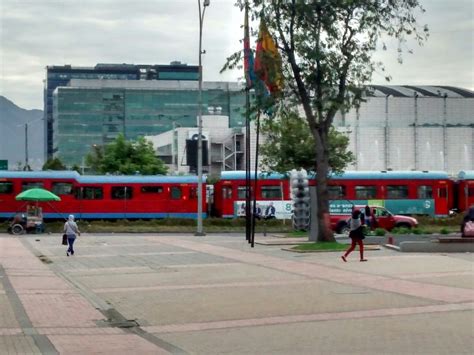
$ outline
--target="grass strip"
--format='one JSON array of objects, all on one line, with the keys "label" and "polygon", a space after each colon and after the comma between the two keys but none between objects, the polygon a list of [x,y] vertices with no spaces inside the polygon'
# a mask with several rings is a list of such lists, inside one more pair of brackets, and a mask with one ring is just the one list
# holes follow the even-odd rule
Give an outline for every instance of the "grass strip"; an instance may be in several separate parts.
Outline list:
[{"label": "grass strip", "polygon": [[298,245],[290,249],[301,251],[340,251],[345,250],[349,247],[348,246],[347,244],[341,244],[337,242],[319,242],[315,243],[311,243]]}]

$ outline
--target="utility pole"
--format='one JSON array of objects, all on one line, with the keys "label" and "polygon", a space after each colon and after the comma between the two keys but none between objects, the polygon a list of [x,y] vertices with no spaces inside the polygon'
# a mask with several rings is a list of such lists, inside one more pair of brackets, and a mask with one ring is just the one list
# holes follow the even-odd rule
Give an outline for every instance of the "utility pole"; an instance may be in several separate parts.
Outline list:
[{"label": "utility pole", "polygon": [[24,170],[30,170],[29,166],[28,157],[28,123],[25,123],[25,163]]},{"label": "utility pole", "polygon": [[197,162],[198,166],[198,192],[197,190],[198,204],[197,229],[195,236],[204,236],[202,215],[203,211],[203,195],[202,191],[203,185],[202,167],[203,163],[202,158],[202,53],[203,55],[202,46],[202,31],[203,23],[206,7],[210,5],[210,0],[204,0],[202,14],[201,11],[201,0],[198,0],[199,18],[199,73],[198,96],[198,158]]}]

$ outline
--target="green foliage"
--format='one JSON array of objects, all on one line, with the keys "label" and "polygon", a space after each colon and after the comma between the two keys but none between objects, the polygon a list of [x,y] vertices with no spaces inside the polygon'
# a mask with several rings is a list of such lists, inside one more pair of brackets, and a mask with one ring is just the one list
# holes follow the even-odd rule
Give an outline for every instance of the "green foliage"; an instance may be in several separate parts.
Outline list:
[{"label": "green foliage", "polygon": [[375,235],[378,236],[385,236],[386,232],[386,230],[382,228],[376,228],[375,231]]},{"label": "green foliage", "polygon": [[418,228],[413,228],[412,231],[412,233],[418,235],[422,234],[426,234],[425,230],[422,228],[416,227]]},{"label": "green foliage", "polygon": [[440,230],[440,234],[441,234],[445,235],[450,233],[450,232],[447,228],[443,228]]},{"label": "green foliage", "polygon": [[42,170],[67,170],[65,165],[63,163],[59,158],[55,157],[56,158],[48,158],[48,159],[44,164],[42,168]]},{"label": "green foliage", "polygon": [[393,229],[392,229],[391,233],[396,234],[411,234],[411,229],[403,227],[397,227]]},{"label": "green foliage", "polygon": [[71,169],[72,170],[78,172],[80,174],[82,173],[81,168],[79,165],[75,164],[74,164]]},{"label": "green foliage", "polygon": [[166,174],[167,168],[161,160],[155,156],[152,143],[140,137],[134,142],[126,140],[121,133],[115,140],[104,147],[98,146],[93,146],[91,152],[86,156],[86,161],[93,171],[103,174],[107,173],[116,174],[124,174],[128,175],[139,174],[143,175]]},{"label": "green foliage", "polygon": [[[270,170],[284,173],[295,168],[303,168],[309,171],[316,171],[315,148],[315,143],[314,138],[311,134],[307,121],[298,115],[298,113],[290,110],[282,110],[278,118],[274,120],[266,120],[262,125],[262,132],[267,138],[264,144],[260,146],[262,156],[262,163],[269,167]],[[355,162],[355,157],[352,152],[348,151],[349,142],[349,138],[331,127],[329,134],[329,165],[332,171],[337,173],[343,171],[347,165]]]}]

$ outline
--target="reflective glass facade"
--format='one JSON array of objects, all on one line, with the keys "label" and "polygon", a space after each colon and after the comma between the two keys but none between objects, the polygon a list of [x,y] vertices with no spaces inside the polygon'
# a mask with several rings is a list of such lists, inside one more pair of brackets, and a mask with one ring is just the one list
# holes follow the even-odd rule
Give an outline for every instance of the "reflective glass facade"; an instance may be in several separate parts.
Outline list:
[{"label": "reflective glass facade", "polygon": [[[184,85],[174,85],[174,81],[168,81],[160,88],[158,83],[146,88],[127,87],[127,83],[122,82],[122,87],[91,87],[94,83],[88,81],[89,87],[58,87],[54,94],[54,155],[59,157],[66,165],[81,164],[82,157],[86,155],[94,144],[102,145],[115,139],[119,133],[123,133],[127,139],[133,139],[145,135],[154,135],[170,130],[174,127],[197,127],[197,107],[198,97],[197,82]],[[203,83],[203,107],[202,111],[203,115],[218,111],[220,115],[229,116],[230,127],[240,127],[244,126],[245,93],[235,83]]]},{"label": "reflective glass facade", "polygon": [[198,67],[185,65],[178,62],[173,62],[169,65],[144,65],[122,64],[98,64],[93,67],[74,67],[70,65],[58,66],[46,66],[46,77],[44,89],[45,140],[45,150],[47,159],[53,155],[55,146],[53,142],[54,128],[56,125],[53,120],[53,93],[57,87],[66,87],[71,79],[102,80],[167,80],[171,79],[178,80],[190,80],[194,81],[198,80]]}]

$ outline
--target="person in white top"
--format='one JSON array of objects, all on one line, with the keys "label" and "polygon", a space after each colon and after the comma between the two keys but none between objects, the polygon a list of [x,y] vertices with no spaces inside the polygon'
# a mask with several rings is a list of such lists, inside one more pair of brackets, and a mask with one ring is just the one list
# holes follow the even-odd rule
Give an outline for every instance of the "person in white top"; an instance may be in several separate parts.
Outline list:
[{"label": "person in white top", "polygon": [[64,225],[63,233],[67,235],[68,247],[67,252],[67,256],[72,255],[74,255],[74,251],[73,246],[76,238],[76,234],[80,236],[80,232],[76,223],[74,220],[74,215],[69,215],[68,220]]}]

